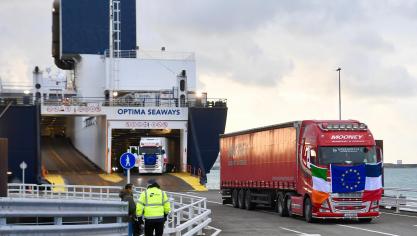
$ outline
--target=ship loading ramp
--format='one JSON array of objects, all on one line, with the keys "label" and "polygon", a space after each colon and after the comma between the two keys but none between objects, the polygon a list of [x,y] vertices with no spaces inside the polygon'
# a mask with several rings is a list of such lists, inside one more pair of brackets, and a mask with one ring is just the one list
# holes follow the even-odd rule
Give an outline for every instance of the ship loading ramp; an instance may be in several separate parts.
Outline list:
[{"label": "ship loading ramp", "polygon": [[[64,116],[42,116],[41,121],[41,146],[42,166],[44,178],[50,182],[56,184],[79,185],[94,185],[101,186],[122,185],[126,184],[126,176],[122,173],[117,173],[107,174],[92,162],[84,155],[75,148],[71,141],[66,135],[66,126],[68,117]],[[132,172],[131,179],[132,184],[136,186],[146,187],[148,179],[154,179],[160,184],[162,188],[168,191],[191,191],[205,189],[197,185],[198,179],[190,176],[165,174],[166,175],[142,175]],[[150,135],[156,135],[168,131],[148,130],[137,130],[132,132],[129,130],[124,130],[120,132],[115,131],[117,143],[133,141],[137,134],[142,135],[147,131]],[[171,146],[176,146],[175,138],[180,131],[173,130],[168,134],[164,135],[171,140],[173,140]]]}]

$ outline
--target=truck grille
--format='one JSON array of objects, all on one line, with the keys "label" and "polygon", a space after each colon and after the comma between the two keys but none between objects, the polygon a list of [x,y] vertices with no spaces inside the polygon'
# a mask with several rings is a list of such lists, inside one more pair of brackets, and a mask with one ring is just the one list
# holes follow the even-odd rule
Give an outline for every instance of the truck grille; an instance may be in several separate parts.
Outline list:
[{"label": "truck grille", "polygon": [[354,193],[344,193],[332,194],[331,198],[330,199],[330,204],[333,212],[338,213],[363,213],[368,212],[369,206],[369,202],[362,202],[362,193],[360,192],[356,192]]},{"label": "truck grille", "polygon": [[332,197],[337,198],[362,198],[362,192],[354,192],[352,193],[338,193],[332,194]]}]

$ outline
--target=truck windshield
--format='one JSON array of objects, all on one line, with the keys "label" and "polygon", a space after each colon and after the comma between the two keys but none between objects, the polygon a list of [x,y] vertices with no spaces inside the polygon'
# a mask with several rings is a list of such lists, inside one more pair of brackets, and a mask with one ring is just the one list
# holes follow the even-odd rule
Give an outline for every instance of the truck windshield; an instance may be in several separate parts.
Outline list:
[{"label": "truck windshield", "polygon": [[161,153],[161,147],[140,147],[139,152],[140,155],[147,154],[155,154],[160,155]]},{"label": "truck windshield", "polygon": [[376,163],[377,159],[375,147],[319,147],[319,163],[323,165],[332,164],[353,164],[372,163]]}]

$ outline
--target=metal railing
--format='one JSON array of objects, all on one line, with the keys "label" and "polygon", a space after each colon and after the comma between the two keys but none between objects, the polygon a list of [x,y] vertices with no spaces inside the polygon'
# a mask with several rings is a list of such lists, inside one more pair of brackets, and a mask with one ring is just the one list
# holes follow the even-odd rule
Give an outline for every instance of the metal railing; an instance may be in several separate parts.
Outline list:
[{"label": "metal railing", "polygon": [[391,188],[385,187],[384,190],[384,194],[381,201],[380,205],[384,207],[387,207],[394,208],[396,213],[400,213],[400,210],[413,211],[417,211],[417,197],[411,197],[406,195],[413,195],[417,196],[417,189],[405,188]]},{"label": "metal railing", "polygon": [[[48,235],[83,235],[100,233],[100,235],[127,235],[127,223],[122,223],[122,217],[127,215],[128,206],[126,202],[116,201],[109,201],[62,199],[23,198],[22,198],[0,198],[0,235],[31,235],[35,234]],[[54,221],[44,221],[40,224],[35,225],[31,224],[21,224],[17,223],[13,224],[8,223],[6,219],[14,219],[15,217],[21,220],[27,218],[50,218]],[[73,219],[76,218],[83,218],[92,219],[80,224],[67,219]],[[112,218],[112,221],[104,222],[103,217],[107,219]]]},{"label": "metal railing", "polygon": [[36,102],[31,95],[24,95],[26,96],[19,97],[1,96],[0,97],[0,106],[2,106],[10,104],[14,106],[17,105],[34,105]]},{"label": "metal railing", "polygon": [[[195,59],[195,54],[191,52],[180,52],[166,51],[160,50],[162,51],[152,50],[119,50],[121,51],[114,52],[114,57],[118,56],[121,58],[135,58],[145,60],[175,60],[190,61],[194,61]],[[104,56],[107,57],[110,55],[108,50],[104,51]]]},{"label": "metal railing", "polygon": [[92,200],[101,200],[116,201],[120,201],[119,193],[122,188],[118,186],[95,186],[73,185],[42,185],[30,184],[8,183],[8,197],[29,198],[58,199],[69,199]]},{"label": "metal railing", "polygon": [[181,101],[180,99],[172,98],[114,98],[110,99],[98,98],[88,98],[71,96],[66,98],[46,99],[41,98],[37,100],[31,95],[27,95],[19,97],[0,96],[0,105],[6,105],[11,102],[14,105],[32,105],[38,102],[45,106],[76,106],[87,107],[110,106],[137,107],[205,107],[209,108],[220,107],[227,107],[227,99],[215,98],[202,99],[196,98],[191,98]]},{"label": "metal railing", "polygon": [[195,98],[182,101],[180,99],[170,98],[113,98],[107,100],[103,98],[94,98],[72,97],[61,99],[47,99],[43,100],[42,104],[46,106],[113,106],[136,107],[211,107],[227,107],[227,99],[212,98],[208,99],[201,99]]},{"label": "metal railing", "polygon": [[[10,199],[20,199],[33,200],[40,199],[44,201],[49,200],[58,204],[57,200],[89,202],[113,202],[120,203],[119,193],[122,187],[116,186],[92,186],[70,185],[46,185],[24,184],[8,184],[8,195]],[[211,210],[207,208],[207,199],[202,197],[172,192],[167,192],[171,205],[171,212],[168,217],[165,227],[165,234],[172,235],[193,235],[197,233],[202,233],[203,229],[209,225],[211,221]],[[134,189],[134,200],[138,199],[139,195],[145,188],[138,187]],[[35,212],[42,211],[42,207],[37,207]],[[126,208],[125,214],[128,213]],[[85,228],[87,226],[81,225]]]}]

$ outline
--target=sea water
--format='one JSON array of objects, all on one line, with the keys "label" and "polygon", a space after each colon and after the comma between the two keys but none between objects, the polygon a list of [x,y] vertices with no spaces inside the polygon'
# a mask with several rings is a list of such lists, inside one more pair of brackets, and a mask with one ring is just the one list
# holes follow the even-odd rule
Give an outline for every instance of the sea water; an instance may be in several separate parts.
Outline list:
[{"label": "sea water", "polygon": [[[417,197],[417,173],[417,168],[384,168],[384,187],[407,188],[414,189],[416,192],[400,192],[404,195],[410,197]],[[209,174],[207,174],[207,185],[206,185],[208,189],[220,189],[220,173],[218,169],[213,169],[215,170],[211,170]],[[387,191],[388,194],[393,192]]]}]

